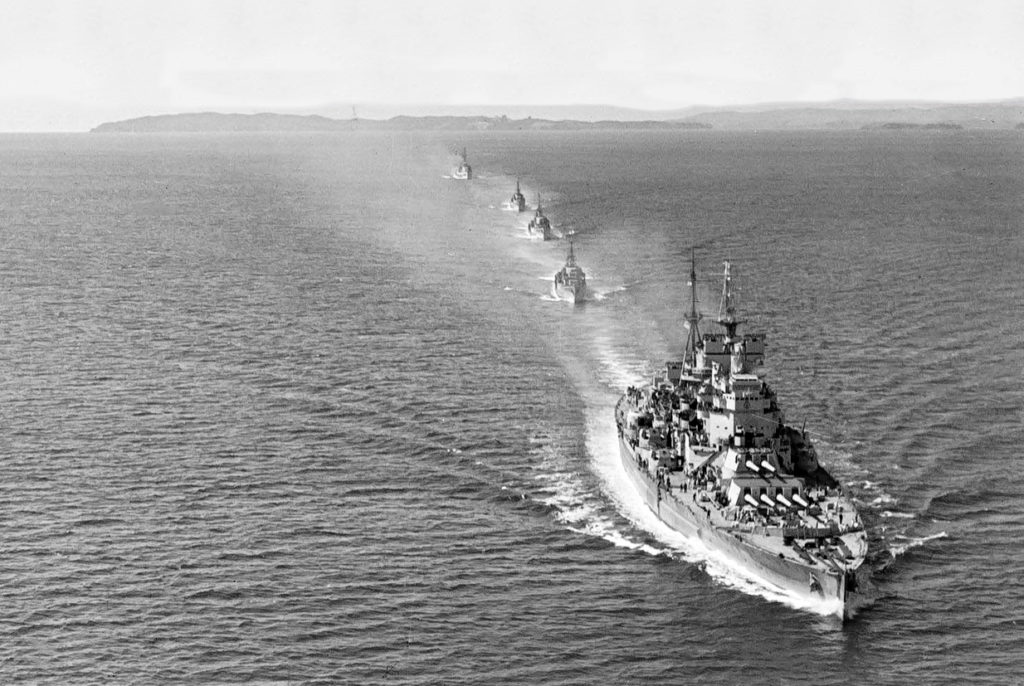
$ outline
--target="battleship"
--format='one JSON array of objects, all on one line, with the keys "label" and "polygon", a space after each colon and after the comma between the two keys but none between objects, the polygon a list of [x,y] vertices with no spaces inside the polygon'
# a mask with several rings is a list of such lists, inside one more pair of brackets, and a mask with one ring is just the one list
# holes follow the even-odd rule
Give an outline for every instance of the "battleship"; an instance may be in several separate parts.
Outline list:
[{"label": "battleship", "polygon": [[721,302],[716,322],[723,331],[700,334],[697,306],[695,262],[691,256],[691,308],[684,321],[689,333],[682,361],[670,361],[650,384],[628,388],[615,407],[619,447],[625,471],[649,508],[668,526],[722,554],[738,571],[792,595],[829,602],[828,609],[845,619],[852,615],[862,591],[861,571],[867,552],[867,534],[852,500],[822,465],[805,430],[786,425],[775,391],[761,378],[766,338],[762,332],[739,335],[730,264],[725,262]]},{"label": "battleship", "polygon": [[452,172],[452,178],[460,180],[468,180],[472,179],[472,169],[467,160],[466,150],[464,147],[460,155],[461,159],[460,163]]},{"label": "battleship", "polygon": [[534,236],[539,236],[546,240],[552,239],[552,228],[549,220],[543,213],[540,195],[538,194],[537,204],[534,217],[530,221],[527,228],[530,234]]},{"label": "battleship", "polygon": [[502,206],[502,209],[517,212],[523,212],[526,208],[526,200],[520,189],[519,179],[517,177],[516,184],[516,190],[509,200],[505,201]]},{"label": "battleship", "polygon": [[576,262],[572,237],[570,233],[568,255],[564,266],[554,275],[554,290],[555,296],[563,300],[579,303],[586,299],[587,285],[585,272]]}]

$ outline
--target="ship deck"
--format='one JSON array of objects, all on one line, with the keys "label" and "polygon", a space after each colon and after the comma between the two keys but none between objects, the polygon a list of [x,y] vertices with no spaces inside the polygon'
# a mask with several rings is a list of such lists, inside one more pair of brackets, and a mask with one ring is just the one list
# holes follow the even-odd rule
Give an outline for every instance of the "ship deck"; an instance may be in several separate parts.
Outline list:
[{"label": "ship deck", "polygon": [[[843,571],[858,558],[853,549],[858,547],[854,541],[847,542],[843,539],[850,534],[855,534],[858,530],[849,530],[841,533],[831,528],[817,526],[814,520],[806,520],[803,527],[777,527],[752,524],[741,524],[724,517],[716,506],[700,492],[673,485],[671,489],[661,488],[662,498],[674,501],[680,506],[686,507],[698,517],[700,512],[704,513],[706,523],[721,532],[735,535],[738,540],[784,559],[790,559],[827,570]],[[843,541],[850,553],[841,557],[818,549],[818,542],[824,539],[833,540],[838,538]],[[644,476],[656,483],[656,477],[647,472]],[[684,478],[680,472],[670,473],[670,478],[674,473],[680,481]],[[789,537],[786,533],[795,534]]]}]

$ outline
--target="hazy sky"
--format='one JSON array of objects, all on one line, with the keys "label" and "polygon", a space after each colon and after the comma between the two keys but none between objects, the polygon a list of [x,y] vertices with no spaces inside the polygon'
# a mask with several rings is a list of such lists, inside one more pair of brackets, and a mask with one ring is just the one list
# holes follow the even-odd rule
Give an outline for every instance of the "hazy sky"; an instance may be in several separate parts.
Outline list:
[{"label": "hazy sky", "polygon": [[84,130],[106,120],[160,113],[205,110],[231,111],[312,110],[324,104],[606,104],[648,109],[801,100],[861,99],[992,100],[1024,96],[1024,3],[1019,0],[852,0],[840,2],[773,0],[501,0],[159,0],[0,0],[0,131]]}]

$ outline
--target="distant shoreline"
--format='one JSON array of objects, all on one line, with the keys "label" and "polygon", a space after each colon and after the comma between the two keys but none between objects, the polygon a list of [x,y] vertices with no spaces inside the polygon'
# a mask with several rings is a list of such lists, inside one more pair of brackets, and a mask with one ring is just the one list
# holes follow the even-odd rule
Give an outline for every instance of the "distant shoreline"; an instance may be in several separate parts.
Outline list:
[{"label": "distant shoreline", "polygon": [[147,116],[104,123],[92,129],[91,133],[273,132],[424,131],[572,131],[595,130],[907,130],[951,131],[970,130],[1019,130],[1024,128],[1024,102],[982,104],[874,106],[823,105],[819,106],[793,105],[767,106],[763,109],[743,108],[697,112],[666,119],[668,113],[640,112],[641,118],[624,120],[603,118],[596,120],[470,115],[397,116],[386,119],[339,119],[318,115],[267,113],[252,114],[205,112]]},{"label": "distant shoreline", "polygon": [[359,119],[332,119],[317,115],[196,113],[192,114],[158,115],[105,123],[92,129],[90,133],[165,133],[188,132],[337,132],[360,131],[469,131],[618,130],[711,129],[711,124],[683,121],[594,121],[534,119],[510,119],[506,117],[462,116],[426,116],[420,117],[400,116],[385,120]]}]

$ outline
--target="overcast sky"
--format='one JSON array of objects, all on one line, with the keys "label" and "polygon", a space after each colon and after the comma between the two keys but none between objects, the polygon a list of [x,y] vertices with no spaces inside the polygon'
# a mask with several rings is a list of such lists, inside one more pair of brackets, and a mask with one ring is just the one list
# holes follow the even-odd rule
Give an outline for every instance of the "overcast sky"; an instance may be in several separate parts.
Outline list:
[{"label": "overcast sky", "polygon": [[24,0],[0,0],[0,131],[86,130],[106,120],[184,111],[311,111],[326,104],[606,104],[645,109],[783,101],[821,101],[841,98],[964,101],[1024,97],[1024,2],[1017,0],[853,0],[841,2],[774,0],[417,0]]}]

